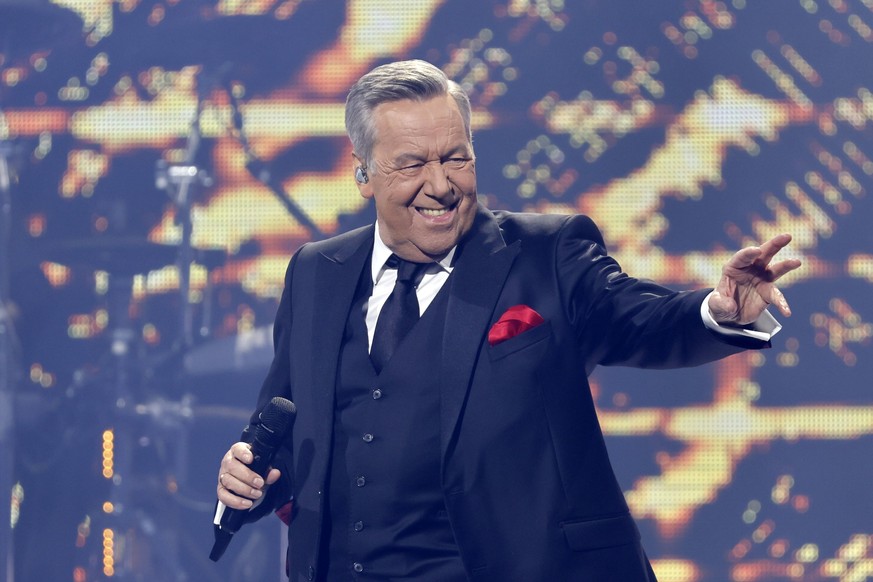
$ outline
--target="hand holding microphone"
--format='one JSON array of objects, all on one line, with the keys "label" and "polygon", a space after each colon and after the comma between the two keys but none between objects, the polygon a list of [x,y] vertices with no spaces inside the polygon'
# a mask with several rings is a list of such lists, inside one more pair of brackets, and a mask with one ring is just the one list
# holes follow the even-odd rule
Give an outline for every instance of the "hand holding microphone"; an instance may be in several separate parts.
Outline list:
[{"label": "hand holding microphone", "polygon": [[274,483],[280,478],[280,471],[269,466],[293,424],[296,411],[294,404],[287,399],[276,397],[264,409],[259,416],[260,422],[254,427],[253,440],[250,444],[242,442],[235,443],[223,458],[220,467],[217,489],[218,502],[214,519],[215,542],[209,558],[216,562],[224,552],[234,534],[245,522],[249,511],[259,503],[264,494],[264,487]]}]

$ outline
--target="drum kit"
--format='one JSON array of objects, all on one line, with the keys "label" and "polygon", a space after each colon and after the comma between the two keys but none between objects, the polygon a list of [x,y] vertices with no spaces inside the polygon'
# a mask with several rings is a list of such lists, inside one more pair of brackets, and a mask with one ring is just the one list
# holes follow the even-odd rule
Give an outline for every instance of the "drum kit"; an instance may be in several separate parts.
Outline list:
[{"label": "drum kit", "polygon": [[[208,54],[184,54],[163,40],[155,41],[153,57],[168,66],[201,65],[197,104],[192,118],[181,163],[156,162],[155,188],[164,191],[173,205],[181,237],[177,245],[157,244],[137,237],[112,235],[48,242],[29,250],[37,260],[60,264],[69,269],[106,273],[109,279],[105,299],[108,322],[101,335],[107,342],[102,364],[77,371],[74,384],[65,394],[75,400],[82,386],[100,384],[104,409],[100,416],[112,424],[114,461],[105,507],[94,512],[103,518],[107,528],[126,536],[128,543],[116,543],[114,551],[112,576],[120,580],[192,580],[180,562],[178,537],[156,535],[155,504],[140,504],[143,495],[155,498],[156,491],[142,492],[141,483],[154,481],[135,460],[146,447],[163,447],[161,472],[165,475],[159,495],[171,495],[184,504],[188,442],[194,421],[221,418],[236,427],[243,427],[250,411],[233,405],[203,404],[186,388],[168,396],[164,381],[196,384],[198,378],[214,378],[218,375],[266,371],[272,356],[271,330],[266,327],[232,337],[213,339],[207,325],[194,326],[196,306],[191,300],[191,265],[200,264],[209,272],[222,266],[228,258],[224,250],[196,248],[192,243],[192,208],[198,190],[211,185],[209,174],[196,164],[201,140],[200,117],[211,90],[226,88],[236,71],[253,67],[253,61],[215,52],[229,50],[227,40],[235,19],[259,17],[230,16],[196,21],[202,29]],[[17,191],[16,169],[27,155],[20,143],[3,133],[3,96],[0,92],[0,139],[0,169],[0,443],[0,493],[7,495],[14,485],[15,417],[21,373],[11,305],[10,286],[13,210]],[[48,0],[0,0],[0,66],[83,39],[83,22],[77,14]],[[131,314],[135,277],[172,265],[179,271],[177,336],[165,353],[142,358],[142,334]],[[237,96],[228,89],[227,96],[232,108],[233,132],[247,154],[250,172],[278,197],[292,218],[308,230],[313,239],[323,238],[324,234],[270,175],[248,146]],[[0,578],[13,579],[13,541],[7,530],[0,531]],[[107,575],[105,540],[94,540],[101,558],[82,565],[88,580]],[[144,553],[135,548],[145,542],[160,565],[136,563]],[[165,34],[190,33],[191,20],[176,28],[167,25]],[[0,502],[0,523],[10,523],[9,504]],[[196,502],[207,520],[212,505],[202,498]],[[263,26],[279,26],[273,18],[263,17]],[[70,532],[70,544],[76,543],[76,532]],[[245,401],[255,402],[253,391]]]}]

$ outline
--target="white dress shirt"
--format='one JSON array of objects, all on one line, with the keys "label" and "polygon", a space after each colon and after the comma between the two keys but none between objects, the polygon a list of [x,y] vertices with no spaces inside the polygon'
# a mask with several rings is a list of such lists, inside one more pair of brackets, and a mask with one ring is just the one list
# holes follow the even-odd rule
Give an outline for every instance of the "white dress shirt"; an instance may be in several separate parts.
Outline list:
[{"label": "white dress shirt", "polygon": [[[370,349],[371,348],[379,313],[392,292],[396,282],[397,270],[384,267],[385,263],[393,253],[384,243],[381,238],[377,221],[375,230],[374,245],[371,261],[371,269],[373,285],[373,292],[366,305],[366,321]],[[432,302],[448,278],[453,268],[451,264],[457,248],[455,245],[441,261],[435,262],[427,268],[423,277],[416,288],[416,294],[419,306],[419,315],[423,314],[427,308]]]},{"label": "white dress shirt", "polygon": [[[381,240],[378,221],[375,226],[374,244],[371,261],[371,270],[373,285],[373,292],[366,305],[366,323],[370,348],[371,347],[379,314],[383,306],[392,292],[396,282],[397,270],[386,268],[385,264],[393,252]],[[701,317],[706,327],[718,333],[726,335],[743,336],[765,341],[769,341],[783,327],[766,309],[752,325],[743,328],[723,326],[715,321],[708,306],[709,294],[701,305]],[[457,248],[455,245],[441,261],[433,263],[426,271],[416,290],[420,315],[424,313],[447,280],[453,269],[452,262]]]}]

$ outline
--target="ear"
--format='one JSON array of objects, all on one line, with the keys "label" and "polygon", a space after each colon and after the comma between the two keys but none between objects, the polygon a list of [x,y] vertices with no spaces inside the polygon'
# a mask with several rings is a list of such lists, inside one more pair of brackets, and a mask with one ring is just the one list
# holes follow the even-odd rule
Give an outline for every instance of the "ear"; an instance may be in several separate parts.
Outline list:
[{"label": "ear", "polygon": [[368,180],[360,180],[359,177],[366,177],[366,171],[364,168],[364,164],[357,154],[353,152],[352,155],[355,161],[355,164],[353,168],[353,176],[355,176],[355,183],[362,197],[366,199],[369,199],[373,197],[374,193],[373,189]]}]

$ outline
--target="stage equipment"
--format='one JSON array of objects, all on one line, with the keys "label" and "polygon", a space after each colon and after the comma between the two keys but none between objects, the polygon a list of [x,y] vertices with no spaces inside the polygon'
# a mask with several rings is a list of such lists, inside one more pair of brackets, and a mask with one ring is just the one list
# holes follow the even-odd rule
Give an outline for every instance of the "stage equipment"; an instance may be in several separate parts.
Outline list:
[{"label": "stage equipment", "polygon": [[[17,180],[15,166],[24,158],[22,145],[9,138],[9,131],[3,111],[3,96],[0,92],[0,577],[7,582],[14,582],[13,542],[11,525],[11,510],[9,501],[15,479],[14,473],[15,429],[13,413],[16,388],[20,373],[14,348],[17,341],[13,321],[10,293],[13,190]],[[0,66],[42,50],[48,50],[65,40],[70,40],[82,34],[82,20],[72,11],[45,0],[0,0]]]},{"label": "stage equipment", "polygon": [[252,149],[245,131],[241,104],[233,88],[234,83],[247,84],[245,80],[259,78],[265,62],[269,62],[276,57],[259,43],[234,43],[228,41],[245,29],[265,38],[279,36],[293,40],[298,36],[290,27],[300,26],[295,22],[283,21],[265,15],[209,16],[204,18],[200,14],[189,17],[181,17],[164,25],[157,26],[141,39],[144,50],[140,54],[148,57],[148,66],[158,66],[171,70],[197,65],[201,67],[197,77],[197,103],[190,127],[186,149],[186,162],[178,167],[161,162],[158,168],[157,179],[158,188],[167,191],[178,207],[177,221],[182,225],[184,234],[186,205],[191,204],[180,192],[187,188],[185,181],[203,180],[203,170],[192,165],[201,140],[200,118],[206,102],[214,92],[225,92],[231,107],[231,125],[229,131],[242,147],[246,157],[246,167],[252,176],[271,191],[294,219],[308,231],[312,240],[323,240],[326,236],[315,223],[286,191],[281,183]]},{"label": "stage equipment", "polygon": [[[0,476],[0,549],[0,576],[11,582],[14,578],[12,533],[10,524],[11,510],[9,500],[14,482],[14,418],[12,413],[16,386],[19,374],[14,347],[16,336],[12,316],[12,306],[10,296],[10,254],[12,219],[12,185],[13,179],[11,159],[15,151],[15,145],[8,141],[0,141]],[[0,121],[2,121],[2,110],[0,110]]]},{"label": "stage equipment", "polygon": [[244,121],[239,101],[230,85],[226,85],[227,93],[230,100],[232,111],[233,134],[243,149],[246,157],[246,168],[254,178],[269,188],[286,209],[302,226],[308,230],[311,240],[320,240],[327,237],[319,228],[305,213],[287,192],[281,184],[273,175],[266,163],[259,159],[251,147],[244,129]]},{"label": "stage equipment", "polygon": [[[108,349],[105,357],[87,373],[83,372],[78,383],[69,389],[74,398],[89,400],[97,421],[105,423],[103,450],[103,476],[110,484],[103,511],[97,513],[93,527],[112,537],[111,569],[103,562],[94,573],[95,578],[101,574],[123,581],[154,579],[181,582],[188,580],[180,559],[179,527],[172,525],[178,519],[174,496],[179,482],[187,479],[189,424],[194,416],[193,398],[185,394],[175,401],[162,393],[166,387],[153,387],[153,367],[168,355],[150,359],[145,353],[141,333],[131,315],[135,276],[174,264],[182,251],[181,247],[157,244],[132,237],[107,236],[54,242],[37,246],[37,255],[71,268],[107,272],[106,300]],[[190,249],[189,260],[200,259],[209,264],[222,264],[224,251],[202,251]],[[177,345],[170,348],[171,355],[180,349]]]},{"label": "stage equipment", "polygon": [[183,356],[184,372],[190,377],[200,377],[218,374],[251,372],[268,370],[273,357],[272,325],[258,328],[229,337],[211,340],[193,348]]}]

